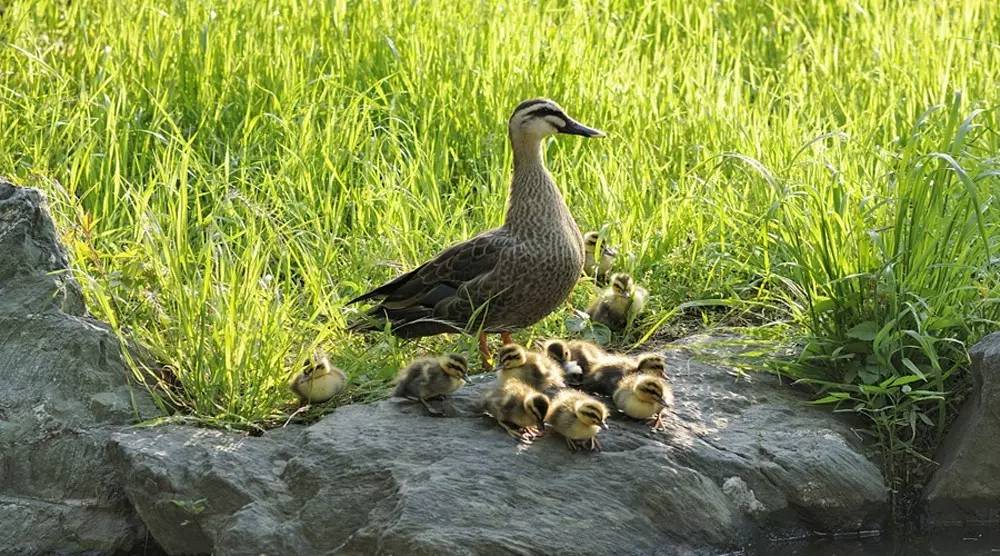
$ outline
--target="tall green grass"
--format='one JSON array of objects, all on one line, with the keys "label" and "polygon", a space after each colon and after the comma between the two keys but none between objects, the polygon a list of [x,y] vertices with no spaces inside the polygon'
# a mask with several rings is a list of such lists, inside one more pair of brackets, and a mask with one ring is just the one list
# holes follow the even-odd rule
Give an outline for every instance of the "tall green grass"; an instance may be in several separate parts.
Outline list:
[{"label": "tall green grass", "polygon": [[[539,94],[555,98],[580,120],[609,131],[606,141],[559,137],[548,148],[549,165],[583,228],[609,227],[611,241],[622,248],[621,269],[633,273],[654,295],[645,330],[715,303],[742,312],[742,320],[781,319],[803,355],[784,371],[818,385],[821,400],[867,415],[891,462],[896,454],[927,454],[916,435],[939,434],[962,387],[967,346],[998,322],[996,266],[998,229],[1000,13],[989,0],[906,3],[885,1],[757,2],[660,2],[577,0],[524,2],[170,1],[114,2],[8,1],[0,19],[0,172],[47,191],[94,312],[143,348],[134,363],[141,378],[162,384],[163,402],[213,423],[249,427],[280,420],[288,411],[287,374],[318,349],[327,349],[356,385],[338,402],[379,396],[398,364],[423,349],[473,349],[469,338],[450,337],[403,344],[384,334],[362,339],[345,333],[345,300],[425,259],[443,247],[501,222],[510,171],[505,122],[516,102]],[[564,333],[567,313],[559,312],[517,337],[522,341]],[[592,292],[582,285],[571,299],[580,308]]]}]

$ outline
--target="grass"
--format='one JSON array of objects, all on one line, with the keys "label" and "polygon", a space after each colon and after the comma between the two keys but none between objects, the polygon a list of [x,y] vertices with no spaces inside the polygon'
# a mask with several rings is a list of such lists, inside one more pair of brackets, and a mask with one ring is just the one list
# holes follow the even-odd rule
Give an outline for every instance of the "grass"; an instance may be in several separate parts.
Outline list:
[{"label": "grass", "polygon": [[[152,1],[5,1],[0,23],[0,171],[46,191],[94,313],[144,349],[134,362],[138,377],[160,385],[161,402],[211,424],[248,428],[280,422],[289,411],[288,375],[317,349],[325,349],[350,374],[354,387],[336,403],[380,397],[397,366],[421,350],[474,350],[470,339],[456,336],[402,344],[386,334],[362,337],[345,334],[346,300],[453,243],[501,222],[510,170],[505,121],[516,102],[539,94],[555,98],[583,122],[609,131],[606,141],[559,138],[548,146],[549,165],[582,227],[606,229],[624,253],[620,265],[653,293],[642,334],[692,316],[711,322],[714,306],[746,322],[779,324],[780,339],[801,347],[798,359],[767,364],[816,386],[818,400],[867,417],[893,477],[907,481],[906,463],[929,454],[965,388],[966,347],[1000,322],[997,278],[1000,172],[1000,13],[989,0],[907,3],[884,1],[757,2],[599,1],[478,2]],[[517,336],[521,342],[566,333],[566,313],[558,313]],[[592,292],[582,285],[571,300],[582,308]]]}]

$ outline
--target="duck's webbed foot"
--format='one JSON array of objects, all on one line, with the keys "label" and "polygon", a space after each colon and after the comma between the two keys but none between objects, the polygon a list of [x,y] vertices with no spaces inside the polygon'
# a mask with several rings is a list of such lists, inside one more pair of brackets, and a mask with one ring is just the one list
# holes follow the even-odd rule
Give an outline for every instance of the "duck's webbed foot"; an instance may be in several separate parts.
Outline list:
[{"label": "duck's webbed foot", "polygon": [[591,452],[595,451],[599,452],[602,451],[602,447],[596,436],[590,438],[588,442]]}]

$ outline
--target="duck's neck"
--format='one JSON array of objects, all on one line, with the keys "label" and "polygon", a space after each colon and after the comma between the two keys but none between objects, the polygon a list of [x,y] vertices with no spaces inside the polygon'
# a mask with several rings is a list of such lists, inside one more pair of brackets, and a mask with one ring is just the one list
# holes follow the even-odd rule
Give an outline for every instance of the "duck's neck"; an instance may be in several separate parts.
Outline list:
[{"label": "duck's neck", "polygon": [[540,226],[544,226],[554,220],[569,223],[575,230],[575,224],[563,199],[551,176],[545,166],[542,139],[532,137],[512,138],[511,143],[513,148],[514,168],[509,197],[505,225],[514,233],[532,233]]}]

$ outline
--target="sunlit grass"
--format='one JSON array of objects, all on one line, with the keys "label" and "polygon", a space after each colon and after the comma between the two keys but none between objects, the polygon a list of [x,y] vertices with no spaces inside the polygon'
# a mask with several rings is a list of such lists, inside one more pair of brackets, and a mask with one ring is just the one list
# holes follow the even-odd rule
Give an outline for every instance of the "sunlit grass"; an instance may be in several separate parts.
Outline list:
[{"label": "sunlit grass", "polygon": [[[446,245],[501,222],[510,172],[505,121],[516,102],[539,94],[555,98],[582,121],[609,131],[605,141],[560,137],[548,147],[548,161],[583,229],[609,225],[610,239],[622,249],[619,269],[633,273],[653,294],[652,309],[637,337],[714,306],[738,313],[740,323],[787,320],[786,339],[804,347],[800,360],[783,370],[821,386],[826,400],[872,417],[872,431],[891,452],[915,452],[908,430],[940,431],[965,365],[965,347],[997,323],[998,224],[1000,13],[989,0],[950,2],[486,2],[128,1],[12,1],[0,17],[0,172],[47,191],[93,311],[149,352],[135,361],[140,375],[177,383],[163,392],[165,403],[213,423],[245,427],[277,422],[290,411],[287,375],[317,349],[326,350],[352,377],[353,389],[336,402],[377,398],[399,365],[422,349],[474,350],[472,339],[454,336],[404,344],[382,334],[366,338],[345,334],[345,300],[420,262]],[[565,311],[518,335],[522,342],[564,333]],[[582,308],[592,292],[582,285],[571,299]]]}]

